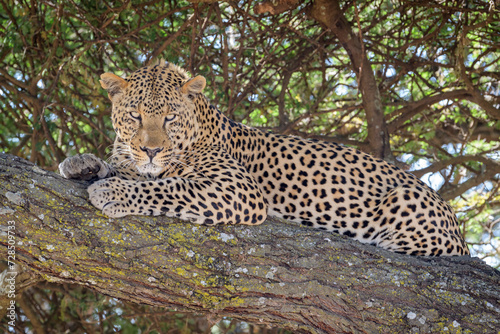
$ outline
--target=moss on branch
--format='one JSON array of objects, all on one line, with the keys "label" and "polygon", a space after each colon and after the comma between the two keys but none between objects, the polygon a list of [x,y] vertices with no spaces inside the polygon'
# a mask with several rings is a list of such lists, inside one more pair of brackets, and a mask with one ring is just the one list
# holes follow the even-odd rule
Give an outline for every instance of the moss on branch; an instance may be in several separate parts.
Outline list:
[{"label": "moss on branch", "polygon": [[[0,155],[0,223],[4,232],[7,221],[14,221],[16,230],[16,261],[35,279],[84,285],[111,296],[135,302],[221,317],[227,316],[255,323],[277,325],[299,332],[330,333],[373,333],[418,331],[422,333],[491,333],[500,329],[500,273],[479,261],[465,258],[421,258],[399,255],[336,235],[272,219],[260,226],[230,226],[208,227],[195,225],[164,217],[129,217],[121,219],[108,219],[87,202],[86,184],[66,180],[55,174],[41,169],[22,159],[8,155]],[[7,235],[0,235],[0,249],[7,250]]]}]

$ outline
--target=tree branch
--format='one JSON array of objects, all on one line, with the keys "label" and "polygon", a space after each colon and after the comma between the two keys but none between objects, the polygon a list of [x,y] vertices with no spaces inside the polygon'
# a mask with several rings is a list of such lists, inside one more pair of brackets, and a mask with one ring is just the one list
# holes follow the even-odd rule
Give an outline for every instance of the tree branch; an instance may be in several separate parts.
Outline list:
[{"label": "tree branch", "polygon": [[498,120],[500,120],[500,109],[496,107],[482,96],[481,93],[476,90],[474,90],[471,98],[470,101],[475,103],[481,107],[491,118]]},{"label": "tree branch", "polygon": [[471,161],[481,162],[483,166],[481,173],[477,173],[477,175],[458,185],[453,185],[449,184],[441,189],[439,192],[442,198],[447,201],[457,197],[464,193],[468,190],[490,180],[493,180],[500,169],[500,165],[495,161],[483,156],[475,155],[466,155],[449,158],[450,159],[438,161],[427,167],[419,170],[412,171],[410,172],[419,178],[428,173],[434,173],[442,170],[451,165],[462,164]]},{"label": "tree branch", "polygon": [[[492,332],[500,328],[500,273],[478,261],[465,258],[422,258],[399,255],[336,235],[271,219],[261,226],[231,226],[207,227],[194,225],[163,217],[130,217],[123,219],[108,219],[87,202],[86,184],[63,179],[54,173],[44,171],[24,160],[8,155],[0,155],[0,220],[4,231],[8,221],[15,222],[16,260],[34,277],[43,277],[46,281],[73,283],[87,286],[107,295],[134,302],[206,314],[216,317],[226,316],[250,322],[280,326],[297,332],[336,333],[410,332],[417,329],[420,333],[435,333],[447,327],[450,332]],[[0,236],[0,249],[5,250],[9,241],[3,232]]]},{"label": "tree branch", "polygon": [[427,109],[430,106],[441,101],[460,98],[465,99],[470,97],[471,95],[467,90],[461,89],[457,90],[445,92],[435,95],[427,96],[418,101],[412,102],[405,106],[395,111],[386,117],[387,120],[390,120],[395,117],[388,125],[388,129],[389,133],[394,133],[399,127],[403,126],[405,122],[409,120],[416,115]]},{"label": "tree branch", "polygon": [[370,148],[369,153],[377,157],[394,163],[395,161],[391,151],[389,140],[389,134],[384,116],[379,89],[370,62],[367,57],[361,36],[355,33],[340,8],[338,1],[324,0],[314,0],[310,14],[315,20],[326,27],[337,37],[349,56],[353,70],[356,74],[368,123],[368,132],[367,139]]},{"label": "tree branch", "polygon": [[427,167],[422,169],[411,171],[417,178],[421,178],[424,175],[428,173],[434,173],[439,171],[451,165],[462,164],[471,161],[475,161],[480,162],[490,167],[489,169],[496,170],[500,170],[499,164],[492,160],[482,156],[476,155],[465,155],[463,156],[459,156],[450,158],[450,159],[438,161]]}]

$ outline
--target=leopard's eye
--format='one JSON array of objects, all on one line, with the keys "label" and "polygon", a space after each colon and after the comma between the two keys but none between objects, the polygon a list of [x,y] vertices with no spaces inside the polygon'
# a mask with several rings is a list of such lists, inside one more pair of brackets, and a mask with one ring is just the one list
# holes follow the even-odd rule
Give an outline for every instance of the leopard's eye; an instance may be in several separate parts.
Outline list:
[{"label": "leopard's eye", "polygon": [[176,119],[177,115],[175,114],[171,114],[165,117],[165,124],[169,122],[171,122]]},{"label": "leopard's eye", "polygon": [[134,119],[138,121],[141,121],[141,117],[140,113],[136,112],[130,112],[130,116]]}]

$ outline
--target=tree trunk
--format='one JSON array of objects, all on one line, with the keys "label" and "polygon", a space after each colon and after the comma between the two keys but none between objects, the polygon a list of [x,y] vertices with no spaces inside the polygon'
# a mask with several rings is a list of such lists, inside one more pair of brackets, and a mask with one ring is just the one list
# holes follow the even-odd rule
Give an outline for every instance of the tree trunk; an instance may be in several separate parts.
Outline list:
[{"label": "tree trunk", "polygon": [[[0,223],[3,232],[10,226],[15,226],[15,261],[34,279],[85,285],[107,295],[134,302],[205,314],[214,318],[226,316],[254,323],[284,327],[298,333],[438,333],[497,333],[500,329],[500,273],[479,261],[467,258],[423,258],[400,255],[354,241],[338,235],[271,219],[260,227],[234,226],[204,227],[162,217],[129,217],[122,219],[108,219],[87,202],[86,184],[67,180],[53,173],[44,171],[29,162],[10,155],[0,155]],[[0,247],[5,255],[10,236],[2,232],[0,236]]]},{"label": "tree trunk", "polygon": [[380,94],[371,63],[367,57],[363,42],[361,35],[354,32],[350,23],[343,14],[338,1],[330,0],[315,0],[310,11],[311,17],[331,31],[338,39],[348,54],[350,58],[353,70],[356,75],[360,91],[362,95],[363,103],[367,119],[368,127],[367,140],[370,148],[369,153],[388,162],[396,163],[391,151],[389,134],[383,111]]}]

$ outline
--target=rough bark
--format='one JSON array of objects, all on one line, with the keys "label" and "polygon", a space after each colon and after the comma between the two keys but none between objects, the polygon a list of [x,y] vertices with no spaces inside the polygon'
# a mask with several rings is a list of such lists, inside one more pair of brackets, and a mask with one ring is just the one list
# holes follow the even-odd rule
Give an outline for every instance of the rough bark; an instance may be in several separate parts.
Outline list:
[{"label": "rough bark", "polygon": [[[226,316],[251,322],[284,327],[299,333],[407,333],[411,332],[430,333],[496,333],[500,328],[500,273],[479,261],[467,258],[422,258],[399,255],[336,235],[271,219],[261,226],[229,226],[209,227],[199,226],[163,217],[130,217],[122,219],[108,219],[87,202],[86,184],[66,180],[53,173],[44,171],[25,160],[9,155],[0,155],[0,225],[4,232],[8,221],[15,221],[16,261],[33,279],[81,284],[108,295],[135,302],[206,314],[214,318]],[[5,255],[7,244],[7,236],[3,232],[0,237],[0,248]]]}]

